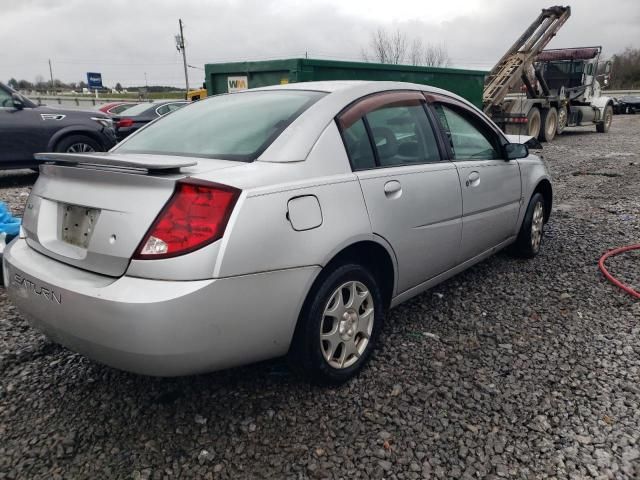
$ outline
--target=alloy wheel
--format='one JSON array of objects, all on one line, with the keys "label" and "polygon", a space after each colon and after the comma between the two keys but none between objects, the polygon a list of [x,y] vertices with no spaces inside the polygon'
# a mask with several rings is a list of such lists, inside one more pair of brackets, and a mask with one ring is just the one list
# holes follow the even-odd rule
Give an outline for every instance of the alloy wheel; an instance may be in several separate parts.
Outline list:
[{"label": "alloy wheel", "polygon": [[80,142],[79,143],[75,143],[69,146],[66,151],[68,153],[80,153],[95,152],[95,149],[90,145],[86,143]]},{"label": "alloy wheel", "polygon": [[534,209],[531,225],[531,243],[532,249],[536,252],[539,250],[542,238],[544,222],[543,206],[541,202],[537,202]]},{"label": "alloy wheel", "polygon": [[356,281],[349,281],[338,287],[330,297],[324,310],[320,331],[320,341],[322,354],[329,365],[334,368],[339,369],[347,368],[355,364],[365,351],[369,343],[374,325],[374,305],[373,298],[367,287],[363,283]]}]

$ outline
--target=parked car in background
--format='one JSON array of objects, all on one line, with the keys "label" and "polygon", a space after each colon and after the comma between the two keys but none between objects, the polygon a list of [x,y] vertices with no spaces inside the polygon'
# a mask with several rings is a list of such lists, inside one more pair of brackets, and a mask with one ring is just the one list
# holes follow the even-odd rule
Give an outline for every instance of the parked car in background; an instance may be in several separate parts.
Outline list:
[{"label": "parked car in background", "polygon": [[140,102],[112,102],[101,105],[98,110],[111,115],[115,115],[120,113],[129,108],[138,104]]},{"label": "parked car in background", "polygon": [[84,152],[105,151],[115,145],[116,141],[111,118],[102,112],[81,110],[56,106],[39,106],[0,82],[0,168],[19,168],[34,167],[41,163],[34,158],[36,152]]},{"label": "parked car in background", "polygon": [[619,98],[615,98],[613,106],[615,114],[631,114],[640,113],[640,96],[624,96]]},{"label": "parked car in background", "polygon": [[[337,81],[290,84],[207,98],[163,118],[131,137],[106,154],[43,154],[38,157],[47,162],[29,197],[23,221],[24,235],[9,246],[3,264],[9,296],[30,322],[58,342],[108,365],[144,374],[171,376],[204,372],[288,354],[294,367],[318,382],[339,383],[351,378],[365,365],[380,333],[386,311],[508,246],[519,256],[530,258],[538,254],[553,200],[550,179],[541,158],[529,154],[527,146],[511,142],[487,116],[462,98],[443,90],[410,83]],[[59,212],[58,222],[47,219],[51,212]]]},{"label": "parked car in background", "polygon": [[173,101],[161,101],[141,103],[125,110],[119,115],[113,117],[115,128],[116,136],[119,142],[148,123],[189,104],[191,102],[175,100]]}]

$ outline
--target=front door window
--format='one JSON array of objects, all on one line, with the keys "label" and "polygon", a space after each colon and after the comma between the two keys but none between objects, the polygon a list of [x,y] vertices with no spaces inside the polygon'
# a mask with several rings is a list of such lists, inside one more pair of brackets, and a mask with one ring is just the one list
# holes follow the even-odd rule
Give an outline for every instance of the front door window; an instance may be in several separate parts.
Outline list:
[{"label": "front door window", "polygon": [[456,160],[467,159],[483,159],[487,160],[501,158],[489,136],[483,132],[468,119],[448,106],[437,103],[434,107],[439,121],[445,133],[448,137]]}]

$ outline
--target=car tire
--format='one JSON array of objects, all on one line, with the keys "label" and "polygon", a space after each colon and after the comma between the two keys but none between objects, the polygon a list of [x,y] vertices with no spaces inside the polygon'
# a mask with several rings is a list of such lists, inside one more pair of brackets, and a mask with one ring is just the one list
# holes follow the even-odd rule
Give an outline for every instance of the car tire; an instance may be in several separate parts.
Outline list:
[{"label": "car tire", "polygon": [[539,252],[543,236],[545,220],[545,202],[542,193],[536,193],[531,197],[517,238],[511,250],[515,256],[523,258],[534,258]]},{"label": "car tire", "polygon": [[612,121],[613,113],[613,109],[611,105],[606,105],[603,117],[603,121],[597,123],[596,128],[597,132],[602,133],[606,133],[609,131]]},{"label": "car tire", "polygon": [[541,125],[542,125],[539,136],[540,141],[550,142],[554,139],[557,132],[558,122],[558,112],[555,107],[548,108],[550,109],[545,109],[542,113]]},{"label": "car tire", "polygon": [[[293,370],[314,383],[324,385],[338,385],[356,376],[368,360],[380,334],[384,319],[384,312],[382,294],[373,275],[363,266],[356,264],[344,264],[323,274],[315,283],[301,313],[289,353],[289,362]],[[353,303],[353,298],[358,298],[357,305]]]},{"label": "car tire", "polygon": [[61,139],[54,147],[54,152],[75,153],[89,153],[101,151],[104,151],[101,145],[91,137],[84,135],[71,135]]},{"label": "car tire", "polygon": [[528,135],[538,139],[541,129],[541,117],[540,110],[536,107],[532,107],[527,116],[527,127]]}]

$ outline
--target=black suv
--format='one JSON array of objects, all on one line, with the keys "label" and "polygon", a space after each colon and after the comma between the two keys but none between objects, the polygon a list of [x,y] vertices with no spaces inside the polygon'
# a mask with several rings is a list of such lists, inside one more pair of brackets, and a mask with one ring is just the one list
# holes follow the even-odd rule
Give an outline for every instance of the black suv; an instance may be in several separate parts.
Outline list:
[{"label": "black suv", "polygon": [[39,106],[0,82],[0,168],[16,168],[35,167],[39,163],[33,155],[39,152],[67,152],[71,153],[101,151],[106,151],[115,145],[116,141],[111,118],[97,111],[86,111],[69,108],[59,108],[55,106]]}]

